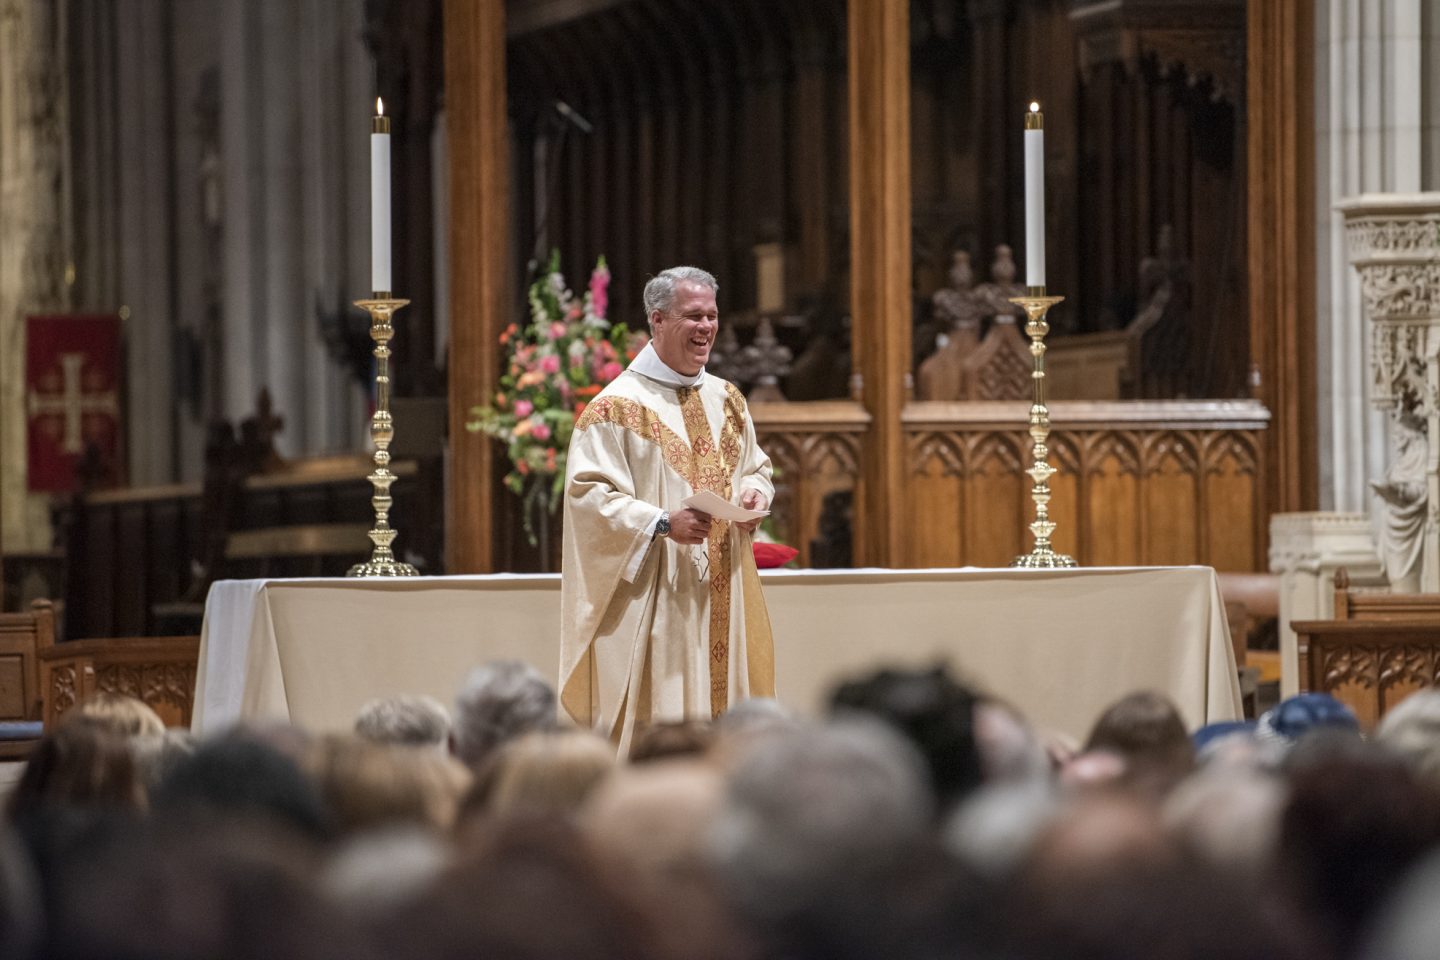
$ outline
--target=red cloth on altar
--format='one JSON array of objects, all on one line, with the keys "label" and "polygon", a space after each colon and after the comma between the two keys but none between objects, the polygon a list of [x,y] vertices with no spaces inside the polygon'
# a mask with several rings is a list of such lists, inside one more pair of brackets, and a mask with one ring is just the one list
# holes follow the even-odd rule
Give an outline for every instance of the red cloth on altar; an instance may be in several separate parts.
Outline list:
[{"label": "red cloth on altar", "polygon": [[71,493],[78,485],[76,468],[89,449],[97,486],[112,486],[123,482],[120,318],[114,315],[51,315],[26,318],[26,404],[28,451],[28,488],[35,492]]}]

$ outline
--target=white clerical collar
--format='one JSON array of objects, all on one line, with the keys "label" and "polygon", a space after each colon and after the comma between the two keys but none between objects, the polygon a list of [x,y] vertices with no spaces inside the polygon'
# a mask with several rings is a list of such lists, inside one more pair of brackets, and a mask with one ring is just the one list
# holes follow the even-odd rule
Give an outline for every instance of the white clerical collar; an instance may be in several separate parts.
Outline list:
[{"label": "white clerical collar", "polygon": [[675,371],[661,360],[652,343],[648,343],[630,364],[629,369],[667,385],[677,387],[697,387],[705,376],[704,368],[692,376],[688,376]]}]

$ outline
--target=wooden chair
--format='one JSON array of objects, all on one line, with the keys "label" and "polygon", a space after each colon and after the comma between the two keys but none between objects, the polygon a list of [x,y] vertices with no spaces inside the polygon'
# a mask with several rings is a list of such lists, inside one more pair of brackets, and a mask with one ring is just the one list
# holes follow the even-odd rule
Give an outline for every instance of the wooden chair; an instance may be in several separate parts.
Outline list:
[{"label": "wooden chair", "polygon": [[40,652],[39,661],[44,723],[51,727],[78,703],[98,692],[119,693],[140,699],[156,711],[167,726],[189,728],[197,674],[199,636],[88,639],[68,641],[50,646]]},{"label": "wooden chair", "polygon": [[1440,594],[1401,594],[1351,590],[1347,569],[1340,567],[1334,575],[1334,620],[1388,621],[1426,619],[1440,620]]},{"label": "wooden chair", "polygon": [[53,646],[55,637],[55,616],[53,604],[47,600],[36,600],[30,612],[0,614],[0,761],[23,760],[43,734],[43,710],[40,681],[39,657],[42,651]]},{"label": "wooden chair", "polygon": [[1353,709],[1364,728],[1374,727],[1392,707],[1416,690],[1435,686],[1440,672],[1440,595],[1375,593],[1350,590],[1347,570],[1339,569],[1335,576],[1335,619],[1292,622],[1297,638],[1300,662],[1300,682],[1303,690],[1330,693]]}]

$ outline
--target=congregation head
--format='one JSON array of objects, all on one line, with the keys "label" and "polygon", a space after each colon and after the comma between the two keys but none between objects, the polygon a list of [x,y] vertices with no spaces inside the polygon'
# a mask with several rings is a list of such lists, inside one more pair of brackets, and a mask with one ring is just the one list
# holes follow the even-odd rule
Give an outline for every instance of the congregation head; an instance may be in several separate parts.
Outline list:
[{"label": "congregation head", "polygon": [[[1197,765],[1171,702],[1142,691],[1098,712],[1090,736],[1068,755],[1018,709],[933,668],[875,670],[834,692],[830,716],[811,720],[771,700],[742,701],[712,722],[639,724],[628,755],[595,732],[555,725],[553,691],[529,667],[500,663],[477,669],[457,700],[456,733],[477,703],[487,750],[474,769],[440,750],[274,724],[181,740],[159,775],[143,775],[146,752],[167,740],[81,713],[48,732],[11,796],[0,841],[0,946],[18,958],[376,957],[394,956],[670,960],[932,960],[939,957],[1136,958],[1155,956],[1353,960],[1431,955],[1440,800],[1430,765],[1427,699],[1416,700],[1371,741],[1324,724],[1299,734],[1281,755],[1247,727],[1230,730]],[[165,902],[171,907],[152,914],[129,905]]]},{"label": "congregation head", "polygon": [[533,666],[519,661],[497,661],[479,666],[470,673],[457,696],[451,735],[452,750],[458,759],[472,768],[477,768],[503,743],[529,732],[550,729],[556,724],[556,696],[554,688]]},{"label": "congregation head", "polygon": [[450,717],[444,706],[432,697],[399,695],[370,701],[363,706],[357,715],[354,727],[355,733],[363,739],[376,743],[402,745],[443,747],[447,744],[451,729]]}]

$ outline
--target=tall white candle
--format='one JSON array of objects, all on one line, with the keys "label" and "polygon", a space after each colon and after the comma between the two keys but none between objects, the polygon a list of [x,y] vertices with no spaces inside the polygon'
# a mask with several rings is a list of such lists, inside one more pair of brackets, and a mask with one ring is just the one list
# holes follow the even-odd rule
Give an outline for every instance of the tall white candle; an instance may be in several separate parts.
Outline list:
[{"label": "tall white candle", "polygon": [[383,115],[383,102],[377,97],[377,114],[372,119],[371,152],[372,261],[372,292],[392,292],[391,269],[391,185],[390,118]]},{"label": "tall white candle", "polygon": [[1038,102],[1032,102],[1025,118],[1024,141],[1025,229],[1026,237],[1025,257],[1027,286],[1044,287],[1046,283],[1044,181],[1044,144],[1043,117]]}]

